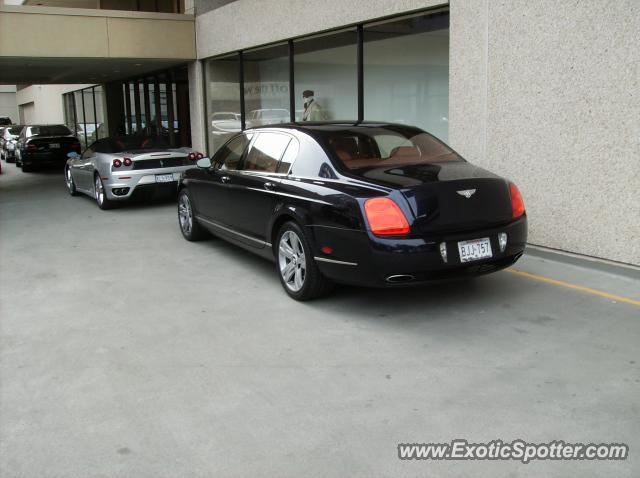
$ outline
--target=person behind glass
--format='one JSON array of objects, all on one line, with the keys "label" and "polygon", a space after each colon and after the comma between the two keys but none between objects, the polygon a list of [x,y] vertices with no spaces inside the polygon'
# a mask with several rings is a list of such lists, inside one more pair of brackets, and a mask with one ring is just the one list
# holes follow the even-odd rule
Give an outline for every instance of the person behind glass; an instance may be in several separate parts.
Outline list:
[{"label": "person behind glass", "polygon": [[304,110],[302,117],[302,121],[321,121],[325,119],[324,114],[322,108],[314,99],[314,92],[311,90],[306,90],[303,92]]}]

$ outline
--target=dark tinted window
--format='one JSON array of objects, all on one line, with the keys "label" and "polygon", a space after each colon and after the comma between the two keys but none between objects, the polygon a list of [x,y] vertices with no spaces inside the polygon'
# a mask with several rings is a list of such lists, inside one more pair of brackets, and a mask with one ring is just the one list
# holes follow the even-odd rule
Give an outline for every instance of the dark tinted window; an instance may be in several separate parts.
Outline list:
[{"label": "dark tinted window", "polygon": [[168,142],[163,137],[151,136],[120,136],[100,139],[91,146],[96,152],[105,153],[117,153],[126,151],[170,149]]},{"label": "dark tinted window", "polygon": [[41,126],[33,126],[29,128],[28,136],[64,136],[71,135],[71,131],[67,127],[63,125],[45,125]]},{"label": "dark tinted window", "polygon": [[8,132],[12,135],[17,136],[19,135],[23,128],[23,126],[14,126],[7,128]]},{"label": "dark tinted window", "polygon": [[402,166],[406,165],[461,160],[459,156],[444,144],[431,135],[413,128],[389,127],[364,127],[320,132],[334,157],[349,169],[356,169],[370,167]]},{"label": "dark tinted window", "polygon": [[289,144],[278,166],[277,173],[288,174],[291,168],[291,166],[295,160],[298,154],[299,150],[299,144],[296,139],[292,139]]},{"label": "dark tinted window", "polygon": [[288,135],[268,132],[263,132],[258,135],[248,154],[242,169],[244,170],[270,172],[276,172],[278,163],[291,139]]},{"label": "dark tinted window", "polygon": [[218,169],[229,170],[236,170],[238,167],[243,154],[252,137],[252,134],[241,134],[225,144],[216,154],[214,158],[215,167]]}]

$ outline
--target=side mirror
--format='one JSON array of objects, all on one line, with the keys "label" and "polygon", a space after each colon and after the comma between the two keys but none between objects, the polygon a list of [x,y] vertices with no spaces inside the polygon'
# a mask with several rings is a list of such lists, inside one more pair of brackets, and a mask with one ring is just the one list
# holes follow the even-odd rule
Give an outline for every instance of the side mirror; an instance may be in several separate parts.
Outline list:
[{"label": "side mirror", "polygon": [[67,154],[67,157],[71,159],[76,159],[80,157],[80,154],[77,153],[72,151]]},{"label": "side mirror", "polygon": [[209,157],[203,157],[196,162],[196,166],[199,168],[203,169],[207,169],[211,168],[212,165],[211,160]]}]

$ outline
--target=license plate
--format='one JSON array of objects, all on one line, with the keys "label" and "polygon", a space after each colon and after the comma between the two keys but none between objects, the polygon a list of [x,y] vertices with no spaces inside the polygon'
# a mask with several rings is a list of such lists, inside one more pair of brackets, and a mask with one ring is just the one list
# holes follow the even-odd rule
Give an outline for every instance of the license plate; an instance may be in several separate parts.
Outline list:
[{"label": "license plate", "polygon": [[60,147],[60,143],[50,143],[49,146],[50,149],[59,149]]},{"label": "license plate", "polygon": [[459,255],[461,263],[468,262],[492,257],[492,251],[489,238],[483,238],[458,242]]},{"label": "license plate", "polygon": [[174,179],[173,174],[157,174],[156,176],[155,174],[156,182],[159,183],[170,182],[174,181]]}]

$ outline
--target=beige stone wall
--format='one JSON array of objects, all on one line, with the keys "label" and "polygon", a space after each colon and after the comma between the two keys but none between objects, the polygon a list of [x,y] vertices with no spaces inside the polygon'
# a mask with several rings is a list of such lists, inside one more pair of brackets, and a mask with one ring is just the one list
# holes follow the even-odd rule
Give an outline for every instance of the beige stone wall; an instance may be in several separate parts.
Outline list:
[{"label": "beige stone wall", "polygon": [[325,0],[321,2],[310,2],[306,0],[238,0],[196,17],[197,52],[199,58],[205,58],[237,50],[330,29],[387,16],[395,15],[447,4],[445,0]]},{"label": "beige stone wall", "polygon": [[[0,7],[0,57],[83,58],[134,58],[191,59],[195,58],[195,27],[192,15],[186,15],[138,12],[127,12],[66,8],[21,6],[23,7]],[[24,41],[24,36],[19,32],[28,32],[28,41]]]},{"label": "beige stone wall", "polygon": [[[33,104],[33,110],[28,114],[32,115],[31,122],[45,124],[55,124],[64,123],[64,111],[63,94],[72,91],[91,86],[90,84],[73,84],[71,85],[32,85],[17,91],[16,98],[18,106],[23,106]],[[18,121],[17,116],[14,121]]]},{"label": "beige stone wall", "polygon": [[640,264],[640,28],[640,3],[636,0],[564,2],[553,0],[451,0],[450,82],[450,143],[470,160],[513,179],[522,189],[529,215],[531,243],[632,264]]}]

